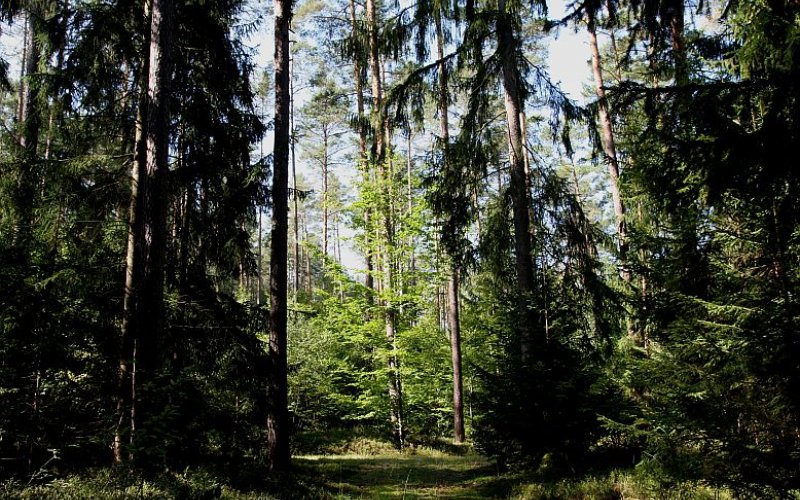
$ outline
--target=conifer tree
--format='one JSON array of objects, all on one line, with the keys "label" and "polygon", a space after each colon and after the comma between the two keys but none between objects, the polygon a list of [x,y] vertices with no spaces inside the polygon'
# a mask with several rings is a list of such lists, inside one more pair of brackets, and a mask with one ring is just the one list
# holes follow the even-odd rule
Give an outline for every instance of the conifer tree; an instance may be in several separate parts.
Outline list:
[{"label": "conifer tree", "polygon": [[290,98],[289,77],[289,27],[291,22],[293,2],[289,0],[276,0],[274,5],[275,15],[275,141],[274,145],[272,195],[273,207],[270,261],[270,356],[269,406],[267,424],[267,438],[269,469],[275,471],[286,471],[290,466],[287,370],[287,237],[289,136],[290,132],[289,113]]}]

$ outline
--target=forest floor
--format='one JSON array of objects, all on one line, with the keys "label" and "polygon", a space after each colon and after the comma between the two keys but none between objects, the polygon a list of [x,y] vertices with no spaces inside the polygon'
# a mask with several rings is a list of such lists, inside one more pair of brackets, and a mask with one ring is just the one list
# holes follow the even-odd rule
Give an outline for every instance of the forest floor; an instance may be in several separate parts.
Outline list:
[{"label": "forest floor", "polygon": [[495,467],[484,458],[474,454],[452,455],[438,452],[425,451],[416,453],[399,453],[368,456],[357,455],[301,456],[294,459],[298,471],[333,496],[342,498],[507,498],[510,492],[504,479],[497,475]]},{"label": "forest floor", "polygon": [[[688,484],[676,485],[666,490],[633,475],[631,471],[612,470],[605,474],[586,474],[569,477],[556,477],[540,472],[510,473],[499,474],[494,463],[474,452],[465,449],[458,453],[446,452],[424,448],[403,453],[392,452],[369,455],[352,454],[299,456],[294,459],[296,473],[304,484],[311,487],[307,492],[309,498],[354,499],[555,499],[647,499],[651,498],[676,499],[732,499],[728,492]],[[291,494],[286,498],[296,498]]]},{"label": "forest floor", "polygon": [[293,457],[292,473],[263,476],[263,469],[258,468],[248,471],[261,479],[254,482],[232,486],[228,479],[201,468],[169,473],[148,481],[126,476],[107,468],[50,480],[36,485],[26,486],[20,482],[0,482],[0,497],[22,499],[56,498],[129,499],[200,499],[223,498],[234,500],[311,499],[505,499],[623,499],[670,498],[728,499],[729,493],[683,484],[664,490],[630,470],[609,470],[603,473],[566,476],[539,471],[500,474],[493,462],[464,446],[413,447],[402,452],[396,451],[389,443],[363,438],[317,448],[315,454],[298,454]]}]

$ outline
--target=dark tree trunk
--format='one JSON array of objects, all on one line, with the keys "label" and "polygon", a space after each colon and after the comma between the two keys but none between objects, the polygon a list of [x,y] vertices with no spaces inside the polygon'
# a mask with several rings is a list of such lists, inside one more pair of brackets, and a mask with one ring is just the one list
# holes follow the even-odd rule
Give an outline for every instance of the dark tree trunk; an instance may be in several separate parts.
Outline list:
[{"label": "dark tree trunk", "polygon": [[288,431],[287,342],[287,244],[288,222],[288,178],[290,118],[289,31],[292,12],[292,0],[274,0],[275,22],[275,85],[276,89],[274,150],[272,196],[273,204],[271,239],[270,280],[270,344],[269,348],[270,374],[268,389],[267,448],[269,469],[273,471],[284,471],[289,469],[291,464]]},{"label": "dark tree trunk", "polygon": [[147,91],[146,124],[144,131],[145,151],[144,177],[139,179],[139,197],[137,223],[139,232],[136,238],[141,246],[141,258],[134,273],[141,276],[141,281],[133,288],[136,293],[133,348],[135,372],[133,376],[135,396],[132,411],[137,429],[135,446],[140,452],[136,458],[147,468],[159,466],[151,454],[164,447],[152,421],[159,412],[154,406],[152,395],[161,365],[164,322],[164,258],[166,251],[166,226],[167,206],[166,177],[168,173],[169,113],[173,0],[152,0],[151,7],[149,63]]},{"label": "dark tree trunk", "polygon": [[[136,333],[136,306],[137,288],[141,280],[141,257],[142,246],[139,240],[141,233],[140,211],[142,190],[140,188],[140,181],[145,177],[145,143],[146,91],[144,80],[140,75],[137,85],[138,93],[133,151],[133,163],[131,169],[131,182],[128,213],[128,229],[122,323],[120,338],[120,355],[118,369],[117,405],[116,412],[117,421],[112,448],[115,463],[120,464],[123,460],[123,435],[127,420],[130,427],[127,432],[132,432],[133,424],[130,413],[132,398],[133,345]],[[148,62],[146,58],[141,75],[148,73]],[[149,17],[149,13],[144,14]]]},{"label": "dark tree trunk", "polygon": [[683,0],[672,0],[667,8],[667,15],[669,19],[671,41],[674,61],[675,80],[675,84],[681,86],[689,84],[689,74],[684,41],[684,5]]}]

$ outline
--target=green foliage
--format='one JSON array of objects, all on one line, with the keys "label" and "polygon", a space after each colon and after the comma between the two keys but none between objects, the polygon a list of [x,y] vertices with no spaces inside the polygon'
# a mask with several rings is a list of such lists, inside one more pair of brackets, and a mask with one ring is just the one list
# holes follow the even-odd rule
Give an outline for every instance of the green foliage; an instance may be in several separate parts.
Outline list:
[{"label": "green foliage", "polygon": [[[683,479],[727,486],[746,493],[782,495],[798,487],[795,424],[797,420],[797,367],[795,362],[797,313],[796,290],[798,212],[793,204],[797,175],[788,158],[797,141],[798,90],[795,83],[797,52],[791,41],[798,17],[796,10],[772,8],[756,3],[734,5],[724,26],[730,49],[721,56],[725,67],[735,68],[734,74],[697,76],[688,89],[633,90],[630,95],[643,98],[628,110],[625,132],[630,142],[626,145],[632,164],[628,187],[647,212],[636,227],[636,243],[642,250],[641,268],[650,288],[638,302],[648,339],[647,356],[630,358],[631,387],[641,395],[650,458],[642,464],[662,483]],[[766,31],[768,25],[781,30],[783,36]]]},{"label": "green foliage", "polygon": [[[27,15],[41,54],[34,74],[22,75],[33,97],[25,120],[7,61],[0,61],[0,84],[6,91],[0,111],[0,399],[0,494],[13,497],[343,497],[407,493],[534,498],[711,497],[717,494],[788,497],[800,491],[800,345],[796,332],[800,319],[800,180],[794,159],[800,135],[800,11],[795,0],[727,1],[715,31],[693,20],[718,7],[663,0],[576,3],[564,21],[584,20],[588,11],[617,36],[609,95],[628,229],[626,253],[615,247],[595,137],[574,134],[574,124],[593,116],[597,103],[578,109],[547,77],[538,48],[543,40],[542,3],[507,2],[505,13],[485,3],[420,2],[408,7],[384,2],[378,10],[378,51],[385,64],[386,106],[353,119],[352,77],[367,91],[367,24],[357,1],[352,26],[346,2],[299,4],[295,18],[296,140],[301,169],[295,187],[299,279],[289,312],[289,405],[297,453],[358,454],[357,460],[302,458],[298,475],[263,476],[262,452],[269,367],[265,337],[269,318],[254,244],[258,214],[269,205],[269,154],[251,162],[251,148],[264,136],[269,77],[253,89],[254,60],[245,39],[257,25],[244,1],[212,2],[176,1],[167,194],[164,334],[153,356],[159,369],[137,388],[137,403],[147,417],[134,431],[121,415],[119,371],[132,169],[146,73],[149,21],[137,2],[5,2],[0,8],[3,23]],[[508,174],[508,136],[499,81],[504,68],[525,101],[530,229],[534,283],[522,298],[516,274]],[[461,446],[441,454],[452,427],[452,373],[444,285],[453,268],[461,274],[461,320],[468,436],[493,465]],[[109,445],[118,425],[125,447],[151,470],[97,469],[111,461]],[[383,164],[359,156],[346,127],[351,122],[370,139],[386,132]],[[431,91],[446,90],[452,141],[432,137]],[[444,90],[430,49],[435,21],[442,21],[450,88]],[[374,288],[367,288],[338,248],[349,243],[371,259]],[[389,444],[391,418],[401,408],[408,441],[405,455]],[[302,169],[306,159],[327,169],[325,190]],[[502,53],[495,35],[513,29],[513,52]],[[362,71],[354,75],[332,58],[334,49]],[[322,247],[322,213],[333,245]],[[397,379],[403,396],[390,400],[389,385]],[[521,304],[529,309],[532,324],[520,324]],[[394,147],[404,132],[409,151]],[[498,477],[496,464],[515,471]]]}]

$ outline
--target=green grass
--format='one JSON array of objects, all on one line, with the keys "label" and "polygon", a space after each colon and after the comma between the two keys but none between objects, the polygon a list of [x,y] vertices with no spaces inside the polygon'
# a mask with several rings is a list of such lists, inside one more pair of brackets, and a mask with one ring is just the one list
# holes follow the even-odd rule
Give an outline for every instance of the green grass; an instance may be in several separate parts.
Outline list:
[{"label": "green grass", "polygon": [[412,454],[393,453],[376,455],[304,456],[294,459],[299,473],[309,477],[335,498],[498,498],[494,495],[488,495],[487,486],[497,481],[494,469],[488,461],[476,455],[448,455],[434,451],[425,451]]},{"label": "green grass", "polygon": [[294,457],[294,470],[288,474],[267,474],[258,466],[239,471],[238,487],[232,486],[228,480],[205,470],[189,470],[164,474],[153,480],[145,481],[122,470],[97,469],[35,486],[27,486],[20,482],[0,482],[0,497],[25,499],[54,498],[130,499],[137,498],[160,499],[202,499],[221,498],[235,500],[278,499],[404,499],[429,498],[456,499],[651,499],[728,499],[731,495],[699,486],[686,484],[666,490],[650,479],[633,471],[611,471],[603,474],[572,477],[553,477],[552,472],[526,472],[499,474],[493,463],[463,446],[416,447],[401,453],[378,439],[358,438],[338,448],[335,453],[298,455]]},{"label": "green grass", "polygon": [[526,472],[499,474],[495,466],[488,460],[472,452],[454,454],[423,448],[404,453],[393,451],[382,451],[376,454],[307,455],[295,457],[296,474],[316,495],[336,499],[402,499],[431,498],[456,499],[590,499],[594,500],[629,499],[730,499],[728,492],[712,490],[698,485],[686,484],[670,489],[665,489],[632,471],[612,471],[607,474],[554,478],[548,473]]}]

